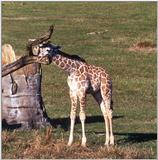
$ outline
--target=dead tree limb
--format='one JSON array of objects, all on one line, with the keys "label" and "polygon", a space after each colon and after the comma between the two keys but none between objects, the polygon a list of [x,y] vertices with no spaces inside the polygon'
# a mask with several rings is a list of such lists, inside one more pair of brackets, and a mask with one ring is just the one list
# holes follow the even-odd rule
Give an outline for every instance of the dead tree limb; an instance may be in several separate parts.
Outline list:
[{"label": "dead tree limb", "polygon": [[14,62],[4,66],[2,66],[2,77],[3,77],[23,67],[29,64],[34,63],[39,63],[47,65],[51,63],[51,61],[50,57],[47,56],[40,58],[37,56],[29,56],[28,55],[21,57],[21,58]]},{"label": "dead tree limb", "polygon": [[29,55],[38,55],[36,53],[32,53],[35,51],[33,51],[33,47],[34,47],[42,43],[47,43],[50,39],[53,33],[54,27],[55,26],[51,25],[48,31],[43,35],[39,37],[34,39],[30,39],[28,42],[27,47],[27,49],[29,53]]}]

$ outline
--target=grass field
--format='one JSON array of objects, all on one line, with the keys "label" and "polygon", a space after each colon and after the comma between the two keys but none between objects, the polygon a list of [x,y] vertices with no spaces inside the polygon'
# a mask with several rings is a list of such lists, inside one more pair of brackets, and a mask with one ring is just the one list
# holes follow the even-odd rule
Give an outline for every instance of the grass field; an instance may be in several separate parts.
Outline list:
[{"label": "grass field", "polygon": [[25,49],[27,39],[36,37],[44,33],[52,23],[56,26],[52,40],[54,44],[61,45],[64,52],[72,54],[76,54],[86,59],[88,63],[106,68],[112,77],[113,82],[114,122],[113,126],[116,143],[114,147],[107,148],[103,146],[104,142],[104,125],[102,115],[100,109],[91,96],[88,96],[86,113],[87,113],[86,133],[87,137],[87,148],[80,147],[81,133],[81,126],[78,122],[75,127],[75,143],[69,149],[66,145],[69,133],[69,121],[70,103],[66,79],[67,75],[62,71],[53,65],[47,66],[43,66],[43,73],[42,92],[45,104],[49,117],[56,121],[60,122],[56,127],[38,130],[26,131],[2,131],[2,157],[5,158],[97,158],[143,158],[156,158],[156,143],[157,139],[156,92],[156,22],[157,18],[156,13],[156,2],[91,2],[78,2],[74,3],[66,2],[2,2],[2,42],[12,44],[17,55],[22,55],[26,54]]}]

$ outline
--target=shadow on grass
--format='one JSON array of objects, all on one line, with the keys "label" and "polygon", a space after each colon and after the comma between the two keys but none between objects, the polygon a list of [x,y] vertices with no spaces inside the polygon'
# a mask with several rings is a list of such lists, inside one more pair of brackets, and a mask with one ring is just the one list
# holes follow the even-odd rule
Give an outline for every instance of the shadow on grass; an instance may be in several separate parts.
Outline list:
[{"label": "shadow on grass", "polygon": [[[124,136],[124,138],[118,140],[117,143],[118,144],[133,143],[139,143],[153,140],[157,140],[157,133],[114,133],[115,137],[116,135],[120,136]],[[96,134],[106,134],[103,132],[93,132]]]},{"label": "shadow on grass", "polygon": [[[114,133],[114,135],[123,136],[124,136],[124,138],[117,141],[117,144],[132,143],[138,143],[152,140],[156,140],[157,138],[157,134],[155,133]],[[68,128],[70,124],[70,118],[68,117],[66,118],[61,118],[53,119],[49,119],[50,122],[53,127],[57,128],[58,126],[62,127],[65,131],[68,131],[69,128]],[[86,123],[96,123],[100,122],[104,123],[104,119],[103,116],[99,115],[101,116],[97,115],[99,116],[87,116],[86,119]],[[119,118],[123,118],[124,116],[120,115],[122,116],[113,116],[113,118],[114,120]],[[76,124],[80,123],[79,117],[77,117],[75,122]],[[93,132],[96,134],[103,134],[104,136],[105,132]]]},{"label": "shadow on grass", "polygon": [[[68,117],[64,118],[60,118],[52,119],[49,118],[49,120],[51,124],[54,128],[57,128],[59,126],[65,130],[66,131],[68,131],[70,123],[70,118]],[[86,116],[86,123],[91,123],[104,122],[104,120],[103,116],[99,115],[97,116]],[[80,120],[78,116],[77,116],[75,121],[75,125],[76,124],[80,123]],[[125,116],[113,116],[113,119],[123,118]]]},{"label": "shadow on grass", "polygon": [[116,133],[116,135],[126,136],[125,137],[125,138],[121,140],[118,141],[118,143],[139,143],[152,140],[156,140],[157,138],[157,134],[155,133]]},{"label": "shadow on grass", "polygon": [[[52,119],[50,118],[46,115],[48,121],[51,125],[52,127],[56,128],[60,126],[63,130],[64,128],[64,131],[68,131],[70,124],[70,117],[62,118],[56,118]],[[4,120],[2,120],[2,128],[3,130],[7,130],[22,129],[22,124],[18,123],[20,124],[14,124],[10,125]],[[91,123],[104,122],[104,120],[103,116],[87,116],[86,119],[86,123]],[[77,115],[75,123],[77,124],[80,123],[80,120],[78,116]],[[118,118],[122,118],[125,116],[115,116],[113,117],[114,119]]]}]

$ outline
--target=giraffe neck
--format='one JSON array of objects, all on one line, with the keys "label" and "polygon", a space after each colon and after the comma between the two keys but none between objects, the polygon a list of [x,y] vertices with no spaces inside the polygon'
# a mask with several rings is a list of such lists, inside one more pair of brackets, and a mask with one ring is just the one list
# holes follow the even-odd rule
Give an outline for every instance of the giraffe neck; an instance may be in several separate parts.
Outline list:
[{"label": "giraffe neck", "polygon": [[52,62],[56,65],[61,69],[69,73],[71,73],[78,68],[83,64],[86,63],[85,60],[76,55],[70,55],[63,52],[59,50],[57,54],[55,54],[52,58]]}]

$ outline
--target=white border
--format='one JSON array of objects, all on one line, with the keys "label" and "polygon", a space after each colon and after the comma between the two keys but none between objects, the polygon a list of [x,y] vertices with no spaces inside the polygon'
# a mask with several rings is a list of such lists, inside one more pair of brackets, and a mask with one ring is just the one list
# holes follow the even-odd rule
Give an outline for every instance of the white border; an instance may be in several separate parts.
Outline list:
[{"label": "white border", "polygon": [[[1,116],[2,114],[1,110],[2,112],[2,107],[0,110],[0,118],[1,118],[0,123],[0,138],[1,136],[0,141],[0,159],[2,159],[2,116]],[[2,98],[1,98],[2,96],[1,93],[2,95],[1,91],[1,87],[2,83],[1,82],[1,77],[0,80],[0,108],[2,105]],[[2,50],[0,50],[0,70],[1,68],[1,63],[2,65],[1,61],[2,57],[1,59],[2,55],[1,57],[2,53]],[[2,35],[1,28],[1,23],[2,25],[1,20],[2,19],[0,15],[0,36],[1,34]],[[1,36],[0,41],[0,49],[1,47],[2,42],[1,39],[2,41],[2,36]],[[2,16],[1,7],[1,0],[0,3],[0,13]],[[0,78],[1,76],[1,71],[0,73]]]},{"label": "white border", "polygon": [[151,2],[157,2],[158,0],[0,0],[3,2],[7,1],[10,2],[39,2],[37,1],[44,2],[148,2],[146,1]]},{"label": "white border", "polygon": [[[157,38],[157,84],[156,82],[157,90],[157,104],[156,102],[157,110],[157,137],[158,135],[158,1],[157,4],[157,28],[156,32]],[[158,140],[157,142],[157,160],[158,158]]]},{"label": "white border", "polygon": [[[2,34],[2,27],[1,29],[2,23],[2,12],[1,8],[2,8],[1,2],[24,2],[22,1],[27,2],[39,2],[37,1],[44,2],[157,2],[158,0],[132,0],[128,1],[124,0],[44,0],[46,1],[42,0],[1,0],[0,3],[0,14],[1,12],[0,21],[0,35],[3,35]],[[0,121],[0,138],[1,136],[0,141],[0,159],[2,159],[2,121]],[[1,68],[1,61],[2,49],[0,52],[0,70]],[[0,93],[0,104],[1,104],[0,106],[2,106],[2,101],[1,96],[2,98],[1,92]],[[1,49],[2,40],[2,36],[1,36],[0,41],[0,47]],[[1,79],[3,78],[0,78],[0,91],[1,91],[1,85],[2,87]],[[158,66],[157,68],[157,81],[158,79]],[[157,4],[157,16],[158,14],[158,2]],[[157,148],[157,160],[158,158],[158,146]],[[158,15],[157,17],[157,28],[158,26]],[[0,112],[0,119],[2,116],[2,112]],[[158,121],[157,123],[157,134],[158,132]],[[158,107],[157,109],[157,118],[158,116]],[[158,103],[158,95],[157,97],[157,105]],[[157,87],[157,94],[158,92],[158,85]],[[157,38],[158,36],[158,30],[157,32]],[[157,57],[157,63],[158,61],[158,55]],[[0,77],[2,77],[1,75],[1,71],[0,73]],[[158,45],[158,40],[157,42],[157,47]],[[158,140],[157,142],[157,147],[158,145]],[[158,49],[157,52],[158,54]]]}]

